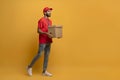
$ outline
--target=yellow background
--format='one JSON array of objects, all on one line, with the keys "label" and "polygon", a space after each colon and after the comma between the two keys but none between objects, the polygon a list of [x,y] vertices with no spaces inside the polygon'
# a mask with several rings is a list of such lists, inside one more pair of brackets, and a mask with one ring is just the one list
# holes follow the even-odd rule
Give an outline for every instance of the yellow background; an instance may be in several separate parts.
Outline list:
[{"label": "yellow background", "polygon": [[[93,80],[120,80],[120,24],[120,0],[0,0],[0,80],[37,80]],[[43,55],[36,63],[33,68],[33,76],[28,78],[25,67],[30,63],[33,58],[37,53],[38,47],[38,43],[37,24],[38,20],[43,16],[42,9],[47,6],[53,8],[52,15],[51,19],[52,19],[54,25],[63,25],[63,39],[54,39],[51,50],[49,61],[48,71],[50,71],[54,76],[50,78],[41,76],[43,59]]]}]

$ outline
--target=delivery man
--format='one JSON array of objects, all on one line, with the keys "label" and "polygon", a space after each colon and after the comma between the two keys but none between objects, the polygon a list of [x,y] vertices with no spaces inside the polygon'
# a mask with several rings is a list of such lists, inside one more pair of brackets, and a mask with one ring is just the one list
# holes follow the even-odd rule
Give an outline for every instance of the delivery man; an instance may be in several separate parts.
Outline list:
[{"label": "delivery man", "polygon": [[32,76],[32,68],[36,61],[38,60],[44,50],[44,59],[43,70],[42,74],[45,76],[52,76],[52,74],[47,71],[48,64],[49,54],[50,56],[50,51],[52,40],[53,35],[49,33],[48,32],[48,27],[52,26],[52,21],[48,18],[51,17],[51,11],[54,9],[47,7],[46,6],[43,10],[43,12],[44,16],[38,21],[38,28],[37,32],[39,33],[39,47],[38,52],[31,62],[27,67],[27,72],[29,76]]}]

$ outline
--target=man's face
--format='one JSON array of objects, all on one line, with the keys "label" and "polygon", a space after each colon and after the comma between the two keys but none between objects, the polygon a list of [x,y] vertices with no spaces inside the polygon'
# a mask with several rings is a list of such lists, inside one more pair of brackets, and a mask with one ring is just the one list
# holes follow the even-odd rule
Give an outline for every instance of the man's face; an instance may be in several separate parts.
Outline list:
[{"label": "man's face", "polygon": [[47,17],[51,17],[51,10],[47,10],[49,11],[45,12],[45,14]]}]

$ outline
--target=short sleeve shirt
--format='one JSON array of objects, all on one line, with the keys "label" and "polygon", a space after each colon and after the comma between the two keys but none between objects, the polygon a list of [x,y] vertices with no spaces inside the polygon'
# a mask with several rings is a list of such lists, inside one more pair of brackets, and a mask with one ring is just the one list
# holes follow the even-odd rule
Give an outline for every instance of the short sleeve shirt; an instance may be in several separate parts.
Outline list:
[{"label": "short sleeve shirt", "polygon": [[[50,19],[42,17],[38,22],[38,28],[42,30],[44,32],[48,32],[48,27],[52,25],[52,21]],[[42,44],[48,43],[52,43],[52,38],[49,38],[47,34],[39,34],[39,43]]]}]

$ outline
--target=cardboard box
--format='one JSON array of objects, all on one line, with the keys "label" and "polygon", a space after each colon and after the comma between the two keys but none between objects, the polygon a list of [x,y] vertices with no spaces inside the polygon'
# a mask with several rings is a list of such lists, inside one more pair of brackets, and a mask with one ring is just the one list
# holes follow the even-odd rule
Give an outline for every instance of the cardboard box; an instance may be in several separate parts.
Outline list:
[{"label": "cardboard box", "polygon": [[48,27],[48,32],[53,35],[53,38],[62,38],[62,26],[51,26],[53,27]]}]

